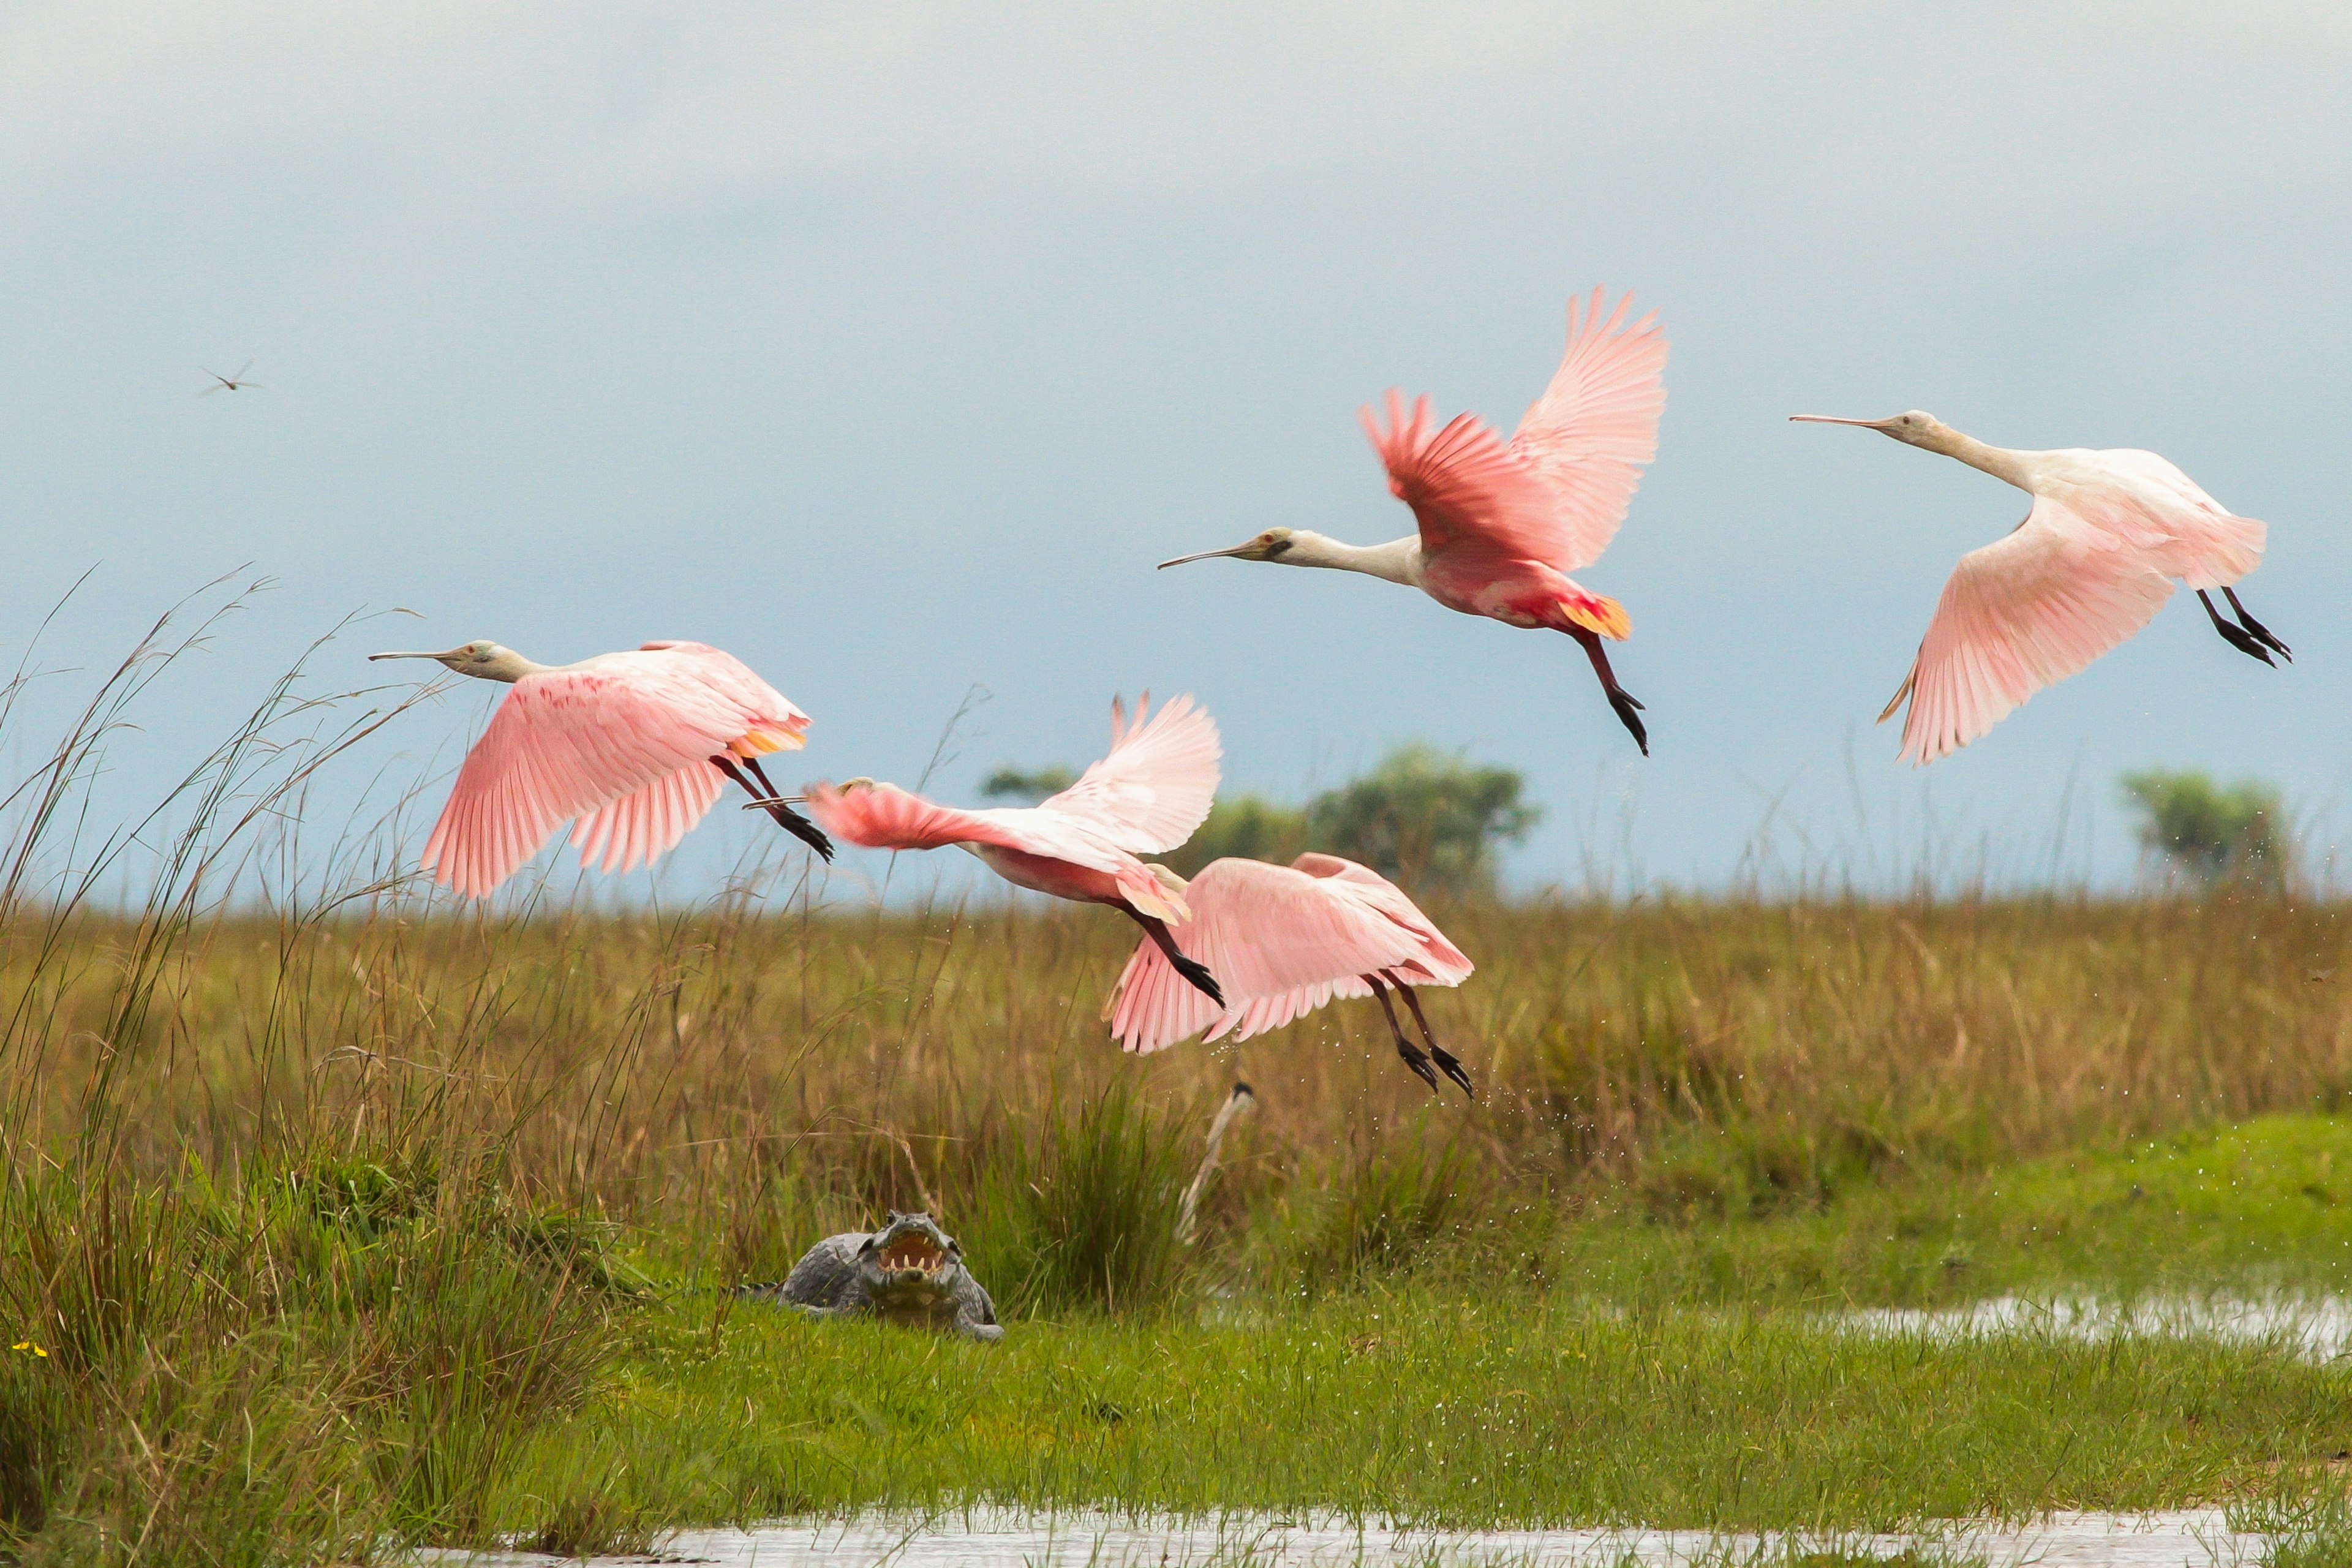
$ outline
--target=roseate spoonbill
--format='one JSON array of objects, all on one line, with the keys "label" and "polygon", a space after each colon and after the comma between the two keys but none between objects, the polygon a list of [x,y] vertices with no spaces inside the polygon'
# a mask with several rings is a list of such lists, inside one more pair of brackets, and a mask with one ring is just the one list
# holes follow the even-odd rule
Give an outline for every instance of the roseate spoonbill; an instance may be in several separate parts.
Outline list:
[{"label": "roseate spoonbill", "polygon": [[811,784],[803,797],[811,816],[835,837],[869,848],[929,849],[952,845],[965,848],[1015,886],[1075,901],[1108,904],[1132,917],[1184,981],[1221,1005],[1223,994],[1211,971],[1178,951],[1167,923],[1189,918],[1177,878],[1138,858],[1140,854],[1166,852],[1181,845],[1207,816],[1220,775],[1221,746],[1215,724],[1188,696],[1176,698],[1150,717],[1146,692],[1130,725],[1119,702],[1113,701],[1112,748],[1068,787],[1034,807],[963,810],[938,805],[893,785],[863,779]]},{"label": "roseate spoonbill", "polygon": [[[1309,852],[1285,867],[1234,857],[1213,861],[1187,885],[1155,866],[1182,894],[1192,915],[1170,926],[1175,947],[1222,977],[1227,995],[1221,1011],[1194,992],[1170,984],[1167,948],[1140,943],[1121,974],[1104,1015],[1126,1050],[1140,1054],[1160,1050],[1215,1024],[1206,1038],[1242,1040],[1292,1021],[1336,998],[1374,995],[1381,1005],[1401,1058],[1435,1091],[1439,1087],[1434,1066],[1471,1095],[1473,1080],[1456,1058],[1438,1045],[1412,987],[1419,984],[1454,986],[1474,972],[1472,963],[1395,885],[1362,865],[1334,856]],[[1429,1049],[1425,1053],[1405,1037],[1389,996],[1391,988],[1402,994]]]},{"label": "roseate spoonbill", "polygon": [[530,858],[566,819],[578,818],[572,836],[584,866],[599,863],[608,872],[647,864],[672,848],[717,801],[730,778],[751,793],[778,823],[829,861],[834,848],[824,834],[782,802],[759,763],[761,755],[803,747],[809,717],[731,655],[698,642],[659,641],[559,667],[541,666],[494,642],[478,639],[444,652],[380,652],[371,659],[430,658],[459,673],[514,686],[467,757],[421,860],[437,881],[467,896],[485,897]]},{"label": "roseate spoonbill", "polygon": [[218,384],[207,387],[195,395],[209,395],[223,390],[235,391],[248,389],[267,389],[260,384],[243,379],[255,362],[249,360],[232,376],[222,376],[205,368],[205,372]]},{"label": "roseate spoonbill", "polygon": [[1558,372],[1507,444],[1474,415],[1462,414],[1433,434],[1430,399],[1419,398],[1408,421],[1398,392],[1388,393],[1389,427],[1383,431],[1368,406],[1360,413],[1388,472],[1391,492],[1412,509],[1418,533],[1378,546],[1356,547],[1308,531],[1276,526],[1240,545],[1163,561],[1161,568],[1216,557],[1359,572],[1422,590],[1450,609],[1522,627],[1564,631],[1581,644],[1614,711],[1647,755],[1642,705],[1618,685],[1601,640],[1627,638],[1631,621],[1618,601],[1589,592],[1567,575],[1596,562],[1619,529],[1644,465],[1654,457],[1668,344],[1652,313],[1626,328],[1630,294],[1603,320],[1601,289],[1589,301],[1570,301],[1566,353]]},{"label": "roseate spoonbill", "polygon": [[[2265,545],[2266,523],[2230,513],[2170,462],[2152,452],[2134,449],[2009,450],[1974,440],[1924,412],[1913,411],[1878,421],[1797,415],[1792,421],[1854,425],[1959,460],[2024,489],[2034,498],[2028,515],[2007,537],[1963,555],[1944,591],[1909,671],[1879,718],[1882,723],[1909,699],[1899,759],[1922,766],[1980,737],[2035,692],[2078,671],[2140,630],[2170,596],[2176,576],[2196,591],[2216,631],[2234,647],[2270,665],[2273,651],[2292,661],[2290,649],[2244,609],[2231,585],[2256,568]],[[2235,624],[2221,618],[2210,595],[2217,586],[2231,605]]]}]

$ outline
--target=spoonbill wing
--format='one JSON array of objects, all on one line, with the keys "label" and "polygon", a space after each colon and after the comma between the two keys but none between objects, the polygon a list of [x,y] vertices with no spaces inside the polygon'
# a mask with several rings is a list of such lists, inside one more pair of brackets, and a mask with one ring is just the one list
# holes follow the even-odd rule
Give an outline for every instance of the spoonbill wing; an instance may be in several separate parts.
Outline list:
[{"label": "spoonbill wing", "polygon": [[690,641],[663,640],[643,644],[639,652],[667,654],[669,658],[656,668],[689,672],[693,679],[740,706],[756,721],[736,743],[737,752],[763,755],[781,750],[798,750],[805,744],[804,735],[811,722],[809,716],[737,658],[712,646]]},{"label": "spoonbill wing", "polygon": [[593,865],[604,872],[624,871],[649,864],[673,847],[709,812],[725,788],[724,777],[716,767],[703,765],[681,768],[583,816],[576,823],[571,841],[581,849],[583,866]]},{"label": "spoonbill wing", "polygon": [[2006,538],[1964,555],[1945,587],[1911,671],[1880,719],[1887,718],[1908,698],[1900,759],[1922,766],[1979,738],[2035,692],[2082,669],[2143,627],[2168,598],[2174,587],[2141,550],[2091,523],[2061,503],[2038,496],[2026,520]]},{"label": "spoonbill wing", "polygon": [[1361,973],[1411,964],[1423,952],[1422,937],[1372,905],[1348,882],[1253,860],[1227,858],[1212,863],[1184,890],[1192,919],[1170,928],[1181,950],[1215,973],[1229,1003],[1223,1010],[1175,973],[1157,945],[1147,940],[1139,945],[1118,982],[1108,1014],[1113,1033],[1128,1051],[1149,1054],[1219,1022],[1213,1038],[1238,1029],[1237,1039],[1285,1023],[1341,994],[1363,994]]},{"label": "spoonbill wing", "polygon": [[[570,668],[530,674],[515,684],[467,757],[422,858],[437,881],[468,896],[486,896],[535,854],[565,819],[592,815],[687,769],[717,774],[706,762],[761,725],[783,726],[782,715],[754,711],[692,678],[691,669],[635,655],[614,655]],[[634,805],[583,832],[583,864],[595,853],[658,854],[672,847],[717,797],[715,784]]]},{"label": "spoonbill wing", "polygon": [[1186,695],[1173,699],[1147,719],[1150,697],[1147,691],[1139,700],[1131,724],[1118,700],[1113,700],[1113,739],[1109,753],[1088,768],[1071,786],[1044,802],[1038,809],[1088,819],[1123,847],[1139,854],[1166,852],[1182,845],[1208,816],[1220,778],[1221,742],[1214,721]]},{"label": "spoonbill wing", "polygon": [[1657,428],[1665,401],[1662,377],[1669,345],[1653,312],[1626,328],[1632,296],[1622,295],[1603,323],[1603,290],[1597,287],[1589,301],[1570,301],[1565,358],[1546,391],[1526,414],[1509,447],[1547,486],[1555,500],[1541,534],[1517,542],[1522,552],[1568,574],[1589,564],[1601,554],[1619,529],[1645,465],[1655,456]]},{"label": "spoonbill wing", "polygon": [[1417,398],[1408,417],[1401,395],[1391,389],[1387,397],[1388,427],[1383,429],[1369,407],[1360,410],[1366,429],[1389,474],[1391,491],[1413,510],[1424,555],[1446,565],[1467,567],[1486,561],[1545,560],[1563,544],[1552,517],[1554,499],[1548,486],[1491,428],[1471,414],[1461,415],[1433,434],[1431,405],[1427,397]]},{"label": "spoonbill wing", "polygon": [[1413,936],[1422,949],[1405,968],[1407,983],[1454,985],[1468,978],[1475,966],[1411,900],[1400,888],[1367,867],[1337,856],[1309,851],[1293,860],[1293,869],[1349,887],[1353,896]]}]

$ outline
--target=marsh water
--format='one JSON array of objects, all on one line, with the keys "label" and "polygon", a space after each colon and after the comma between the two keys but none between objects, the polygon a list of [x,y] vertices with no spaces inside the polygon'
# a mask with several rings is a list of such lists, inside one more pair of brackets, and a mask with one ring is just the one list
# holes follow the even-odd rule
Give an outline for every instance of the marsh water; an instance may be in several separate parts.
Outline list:
[{"label": "marsh water", "polygon": [[2285,1353],[2318,1360],[2335,1359],[2352,1349],[2352,1298],[2335,1296],[2287,1296],[2264,1298],[2162,1296],[2119,1300],[2083,1298],[2046,1300],[2003,1296],[1947,1309],[1855,1309],[1831,1315],[1827,1321],[1856,1331],[1886,1335],[1920,1335],[1932,1339],[2030,1334],[2096,1341],[2137,1334],[2200,1335],[2232,1343],[2268,1344]]},{"label": "marsh water", "polygon": [[[2191,1568],[2255,1563],[2265,1538],[2233,1531],[2219,1510],[2137,1515],[2059,1514],[2019,1525],[1956,1528],[1926,1535],[1850,1535],[1807,1538],[1612,1529],[1433,1532],[1329,1519],[1239,1514],[1213,1520],[1146,1520],[1085,1512],[1049,1516],[975,1509],[941,1515],[868,1515],[847,1521],[780,1523],[752,1529],[687,1532],[668,1542],[658,1557],[590,1559],[591,1563],[699,1563],[731,1568],[793,1568],[822,1563],[839,1568],[1423,1568],[1427,1565],[1669,1565],[1789,1562],[1790,1548],[1835,1547],[1842,1556],[1894,1557],[1912,1551],[1927,1560],[1998,1568]],[[556,1564],[562,1559],[513,1554],[469,1560],[485,1565]],[[456,1553],[437,1553],[443,1565],[469,1561]]]},{"label": "marsh water", "polygon": [[[2270,1538],[2234,1529],[2221,1509],[2134,1514],[2067,1512],[2016,1522],[1949,1522],[1907,1533],[1811,1535],[1610,1528],[1444,1531],[1307,1513],[1240,1513],[1207,1518],[1156,1518],[1086,1510],[1049,1514],[974,1507],[933,1513],[873,1512],[848,1519],[783,1521],[752,1528],[681,1531],[654,1555],[588,1559],[603,1568],[653,1563],[703,1563],[726,1568],[790,1568],[822,1563],[845,1568],[1433,1568],[1436,1565],[1587,1565],[1591,1568],[1785,1563],[1813,1549],[1832,1549],[1839,1557],[1897,1557],[1996,1568],[2223,1568],[2262,1561]],[[1995,1299],[1945,1310],[1848,1310],[1827,1321],[1854,1332],[1937,1339],[2032,1334],[2095,1340],[2137,1334],[2189,1334],[2270,1346],[2285,1354],[2325,1360],[2352,1352],[2352,1298],[2177,1298],[2125,1300]],[[525,1553],[422,1552],[422,1561],[446,1568],[464,1563],[510,1568],[567,1561]]]}]

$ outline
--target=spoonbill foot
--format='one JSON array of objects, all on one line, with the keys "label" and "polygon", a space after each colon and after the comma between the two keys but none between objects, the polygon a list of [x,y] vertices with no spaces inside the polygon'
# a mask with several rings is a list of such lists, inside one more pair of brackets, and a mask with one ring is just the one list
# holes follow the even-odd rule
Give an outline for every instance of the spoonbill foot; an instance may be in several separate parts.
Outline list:
[{"label": "spoonbill foot", "polygon": [[1222,1008],[1226,1003],[1217,981],[1205,966],[1183,953],[1164,921],[1145,914],[1129,905],[1121,902],[1118,907],[1139,925],[1160,951],[1176,973]]},{"label": "spoonbill foot", "polygon": [[1171,955],[1171,966],[1183,978],[1221,1007],[1226,1005],[1222,990],[1214,977],[1205,966],[1192,959],[1179,955]]},{"label": "spoonbill foot", "polygon": [[2274,667],[2275,663],[2268,650],[2245,629],[2221,618],[2206,590],[2198,590],[2198,597],[2206,609],[2215,630],[2231,646],[2240,651]]},{"label": "spoonbill foot", "polygon": [[1389,986],[1393,985],[1402,992],[1405,989],[1402,984],[1374,973],[1364,975],[1381,1005],[1401,1059],[1436,1093],[1442,1093],[1436,1074],[1426,1053],[1408,1040],[1401,1027],[1389,996]]},{"label": "spoonbill foot", "polygon": [[2293,656],[2290,648],[2265,626],[2250,614],[2239,600],[2232,588],[2225,586],[2222,591],[2231,606],[2238,623],[2257,640],[2293,663]]},{"label": "spoonbill foot", "polygon": [[1643,705],[1621,689],[1612,689],[1606,692],[1613,710],[1636,742],[1643,755],[1647,756],[1649,752],[1645,726],[1638,715]]},{"label": "spoonbill foot", "polygon": [[1411,1069],[1427,1084],[1433,1092],[1442,1092],[1438,1078],[1426,1053],[1399,1035],[1396,1038],[1400,1057]]},{"label": "spoonbill foot", "polygon": [[1644,706],[1619,686],[1599,635],[1580,625],[1570,625],[1565,628],[1584,649],[1614,712],[1633,738],[1644,757],[1649,754],[1646,729],[1639,716]]},{"label": "spoonbill foot", "polygon": [[829,863],[834,858],[835,848],[829,838],[810,820],[783,804],[772,784],[764,791],[743,772],[731,753],[721,752],[709,760],[739,785],[783,828],[810,847],[823,860]]},{"label": "spoonbill foot", "polygon": [[1475,1100],[1475,1095],[1473,1082],[1460,1060],[1438,1044],[1413,989],[1390,973],[1391,982],[1402,995],[1438,1068],[1465,1091],[1465,1096]]}]

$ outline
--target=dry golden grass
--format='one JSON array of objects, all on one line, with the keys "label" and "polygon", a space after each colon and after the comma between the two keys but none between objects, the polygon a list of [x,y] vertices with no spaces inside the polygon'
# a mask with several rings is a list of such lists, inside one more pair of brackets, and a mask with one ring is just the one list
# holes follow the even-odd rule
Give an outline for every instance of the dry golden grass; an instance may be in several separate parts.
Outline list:
[{"label": "dry golden grass", "polygon": [[667,918],[558,913],[516,920],[380,910],[311,923],[227,916],[199,923],[155,969],[142,1038],[119,1053],[103,1045],[142,944],[132,925],[83,916],[44,954],[31,921],[7,928],[0,983],[29,1001],[15,1056],[34,1071],[17,1133],[41,1142],[80,1126],[83,1092],[105,1065],[127,1155],[155,1170],[193,1149],[215,1164],[330,1136],[344,1148],[499,1147],[512,1177],[549,1197],[646,1218],[733,1212],[784,1173],[855,1208],[963,1194],[1003,1139],[1034,1140],[1046,1113],[1123,1081],[1152,1110],[1197,1127],[1236,1077],[1257,1088],[1261,1109],[1238,1137],[1227,1208],[1360,1162],[1391,1141],[1446,1142],[1498,1182],[1590,1195],[1627,1188],[1706,1210],[1811,1201],[1852,1177],[1975,1165],[2064,1144],[2280,1109],[2333,1106],[2352,1077],[2352,980],[2334,906],[2043,900],[1934,904],[1639,902],[1631,907],[1470,905],[1439,914],[1481,970],[1460,992],[1431,994],[1432,1021],[1478,1077],[1480,1101],[1437,1103],[1394,1058],[1377,1008],[1348,1003],[1238,1047],[1187,1046],[1145,1060],[1121,1056],[1098,1020],[1132,929],[1107,912],[1077,909],[707,910]]}]

